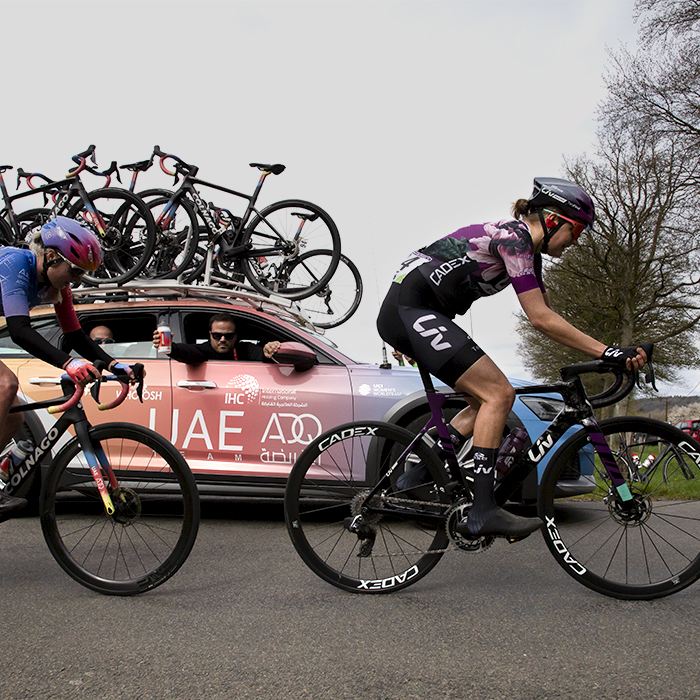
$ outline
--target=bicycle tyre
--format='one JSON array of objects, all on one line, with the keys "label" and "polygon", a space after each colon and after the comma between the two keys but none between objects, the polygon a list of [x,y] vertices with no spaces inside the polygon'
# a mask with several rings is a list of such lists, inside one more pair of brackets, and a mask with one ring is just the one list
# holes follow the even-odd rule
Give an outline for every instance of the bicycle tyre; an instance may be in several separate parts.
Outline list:
[{"label": "bicycle tyre", "polygon": [[[599,459],[593,459],[590,440],[584,428],[577,432],[562,445],[553,456],[543,475],[539,501],[540,515],[545,523],[542,535],[556,560],[569,575],[592,590],[616,598],[634,600],[650,600],[678,592],[700,578],[700,445],[681,431],[661,421],[639,417],[621,417],[602,420],[600,426],[633,497],[634,508],[628,511],[622,509]],[[668,449],[669,459],[676,460],[675,468],[667,470],[668,481],[661,474],[645,479],[630,479],[638,471],[629,469],[634,454],[643,463],[652,450]],[[567,482],[580,485],[582,479],[588,484],[589,494],[566,496]]]},{"label": "bicycle tyre", "polygon": [[0,245],[10,246],[14,244],[14,235],[11,226],[4,219],[0,218]]},{"label": "bicycle tyre", "polygon": [[[414,438],[407,430],[383,422],[367,421],[343,424],[324,433],[310,443],[297,460],[290,474],[285,493],[285,520],[290,537],[300,557],[315,574],[338,588],[355,593],[386,593],[400,590],[418,581],[437,564],[448,545],[446,516],[449,500],[443,489],[433,488],[425,500],[417,502],[391,486],[393,471],[402,470],[406,461],[422,460],[427,464],[436,484],[444,487],[444,477],[437,457],[421,442],[402,460],[398,459]],[[363,499],[385,474],[386,487],[372,501],[363,514],[364,522],[375,536],[370,551],[362,551],[371,535],[364,538],[348,529],[348,521],[361,512]],[[392,462],[396,467],[389,473]]]},{"label": "bicycle tyre", "polygon": [[[177,279],[190,268],[197,249],[199,237],[199,224],[193,206],[183,197],[178,203],[165,230],[161,224],[156,224],[156,242],[154,253],[139,276],[152,279]],[[149,190],[138,195],[144,199],[156,222],[162,209],[170,200],[172,194],[166,190]]]},{"label": "bicycle tyre", "polygon": [[146,592],[164,583],[184,564],[194,544],[198,529],[200,512],[198,491],[193,475],[184,459],[172,444],[150,429],[127,423],[109,423],[89,428],[92,445],[101,445],[119,481],[122,498],[111,489],[115,513],[107,515],[88,465],[87,457],[76,437],[62,448],[51,463],[40,497],[40,516],[43,533],[52,555],[68,575],[87,588],[104,594],[128,596]]},{"label": "bicycle tyre", "polygon": [[[252,286],[263,294],[277,294],[294,300],[306,298],[319,291],[329,282],[338,265],[341,251],[340,237],[335,223],[323,209],[311,203],[301,200],[284,200],[266,207],[251,222],[243,233],[242,244],[249,248],[240,258],[242,270]],[[289,278],[295,259],[308,251],[332,251],[327,268],[314,283],[300,287],[290,286]],[[314,217],[305,221],[300,234],[299,225],[302,220],[298,215]]]},{"label": "bicycle tyre", "polygon": [[50,209],[46,208],[33,208],[16,215],[16,221],[20,231],[19,236],[12,241],[11,245],[22,248],[28,248],[29,240],[34,233],[41,230],[42,226],[52,218]]},{"label": "bicycle tyre", "polygon": [[[346,321],[355,313],[361,302],[363,291],[362,280],[358,269],[350,259],[341,253],[335,273],[326,285],[314,294],[299,301],[298,304],[303,312],[316,327],[327,329],[339,326]],[[292,261],[291,277],[296,286],[308,286],[321,276],[316,272],[319,267],[323,272],[328,266],[328,259],[333,255],[333,251],[308,251]]]},{"label": "bicycle tyre", "polygon": [[103,262],[97,271],[83,276],[83,283],[89,286],[97,286],[101,284],[121,284],[136,278],[145,268],[152,256],[156,241],[155,223],[148,207],[142,199],[129,191],[116,188],[104,188],[88,193],[88,198],[93,207],[98,211],[106,226],[104,237],[99,231],[92,214],[81,199],[75,202],[68,211],[67,215],[95,232],[103,249]]}]

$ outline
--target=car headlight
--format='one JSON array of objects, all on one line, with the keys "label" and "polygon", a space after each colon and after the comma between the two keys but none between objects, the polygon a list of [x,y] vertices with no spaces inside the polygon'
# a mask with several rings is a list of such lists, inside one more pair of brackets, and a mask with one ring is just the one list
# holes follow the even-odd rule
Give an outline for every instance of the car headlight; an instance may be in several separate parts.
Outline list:
[{"label": "car headlight", "polygon": [[520,401],[532,411],[540,420],[550,422],[561,412],[565,406],[565,402],[563,400],[537,396],[521,396]]}]

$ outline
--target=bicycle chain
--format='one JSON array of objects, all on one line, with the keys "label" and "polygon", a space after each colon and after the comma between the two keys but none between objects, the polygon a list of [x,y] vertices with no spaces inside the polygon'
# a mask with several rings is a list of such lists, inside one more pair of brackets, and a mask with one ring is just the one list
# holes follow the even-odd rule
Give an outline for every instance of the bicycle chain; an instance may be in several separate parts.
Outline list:
[{"label": "bicycle chain", "polygon": [[[468,550],[457,545],[447,532],[449,544],[445,549],[419,551],[415,553],[427,555],[434,554],[443,554],[450,551],[469,552],[481,552],[488,548],[493,544],[494,538],[487,539],[485,542],[481,542],[479,547],[472,550]],[[384,502],[404,505],[408,504],[424,506],[439,507],[447,511],[455,507],[455,504],[435,503],[429,503],[423,500],[415,500],[382,495],[381,497]],[[378,554],[371,555],[378,558],[385,557],[395,557],[401,555],[396,553]],[[447,528],[447,520],[444,527]]]}]

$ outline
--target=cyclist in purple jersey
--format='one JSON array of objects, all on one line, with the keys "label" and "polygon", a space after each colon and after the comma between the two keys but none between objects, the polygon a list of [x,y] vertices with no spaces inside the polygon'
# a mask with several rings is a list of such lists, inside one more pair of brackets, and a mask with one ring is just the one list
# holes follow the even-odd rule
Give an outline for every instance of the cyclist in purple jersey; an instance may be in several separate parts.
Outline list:
[{"label": "cyclist in purple jersey", "polygon": [[[507,419],[515,398],[514,391],[502,372],[466,332],[451,319],[466,312],[478,298],[495,294],[511,284],[526,315],[538,330],[561,344],[580,350],[591,357],[612,359],[631,368],[640,369],[648,359],[641,347],[610,348],[575,328],[552,309],[542,279],[542,253],[558,258],[594,223],[594,206],[589,196],[574,183],[556,178],[536,178],[531,198],[518,200],[512,207],[513,219],[471,226],[467,226],[413,253],[398,270],[379,314],[377,325],[380,335],[396,349],[416,359],[429,372],[457,390],[469,394],[468,407],[454,417],[449,428],[453,442],[460,447],[470,434],[473,438],[474,499],[467,518],[456,526],[464,537],[499,535],[515,538],[524,537],[543,525],[539,518],[521,518],[498,507],[493,496],[495,462]],[[429,479],[426,468],[418,465],[405,473],[399,481],[400,488],[414,488]]]},{"label": "cyclist in purple jersey", "polygon": [[[0,247],[0,313],[4,316],[12,341],[34,356],[61,368],[78,383],[100,375],[91,362],[71,357],[67,352],[53,346],[31,327],[29,312],[31,308],[41,303],[53,302],[67,345],[92,361],[101,360],[116,374],[128,379],[133,376],[131,368],[118,362],[106,353],[82,330],[72,303],[71,283],[78,283],[86,271],[94,271],[99,267],[102,257],[99,243],[94,234],[71,219],[57,217],[43,225],[40,233],[35,235],[28,250],[9,247]],[[23,419],[20,413],[9,414],[10,407],[17,402],[18,379],[4,363],[0,362],[0,451],[4,448],[22,425]],[[5,494],[0,483],[0,516],[4,516],[24,505],[27,501]],[[0,479],[5,480],[9,474],[11,454],[0,460]]]}]

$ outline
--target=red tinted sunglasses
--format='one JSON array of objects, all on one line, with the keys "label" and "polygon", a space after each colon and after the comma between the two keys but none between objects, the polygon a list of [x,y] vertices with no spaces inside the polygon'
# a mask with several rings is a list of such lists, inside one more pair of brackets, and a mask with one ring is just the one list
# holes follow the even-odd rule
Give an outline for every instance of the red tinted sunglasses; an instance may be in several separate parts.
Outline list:
[{"label": "red tinted sunglasses", "polygon": [[583,232],[589,229],[588,225],[582,222],[576,221],[565,216],[557,212],[545,209],[546,213],[554,214],[563,220],[572,225],[573,229],[573,240],[576,241],[580,236]]}]

